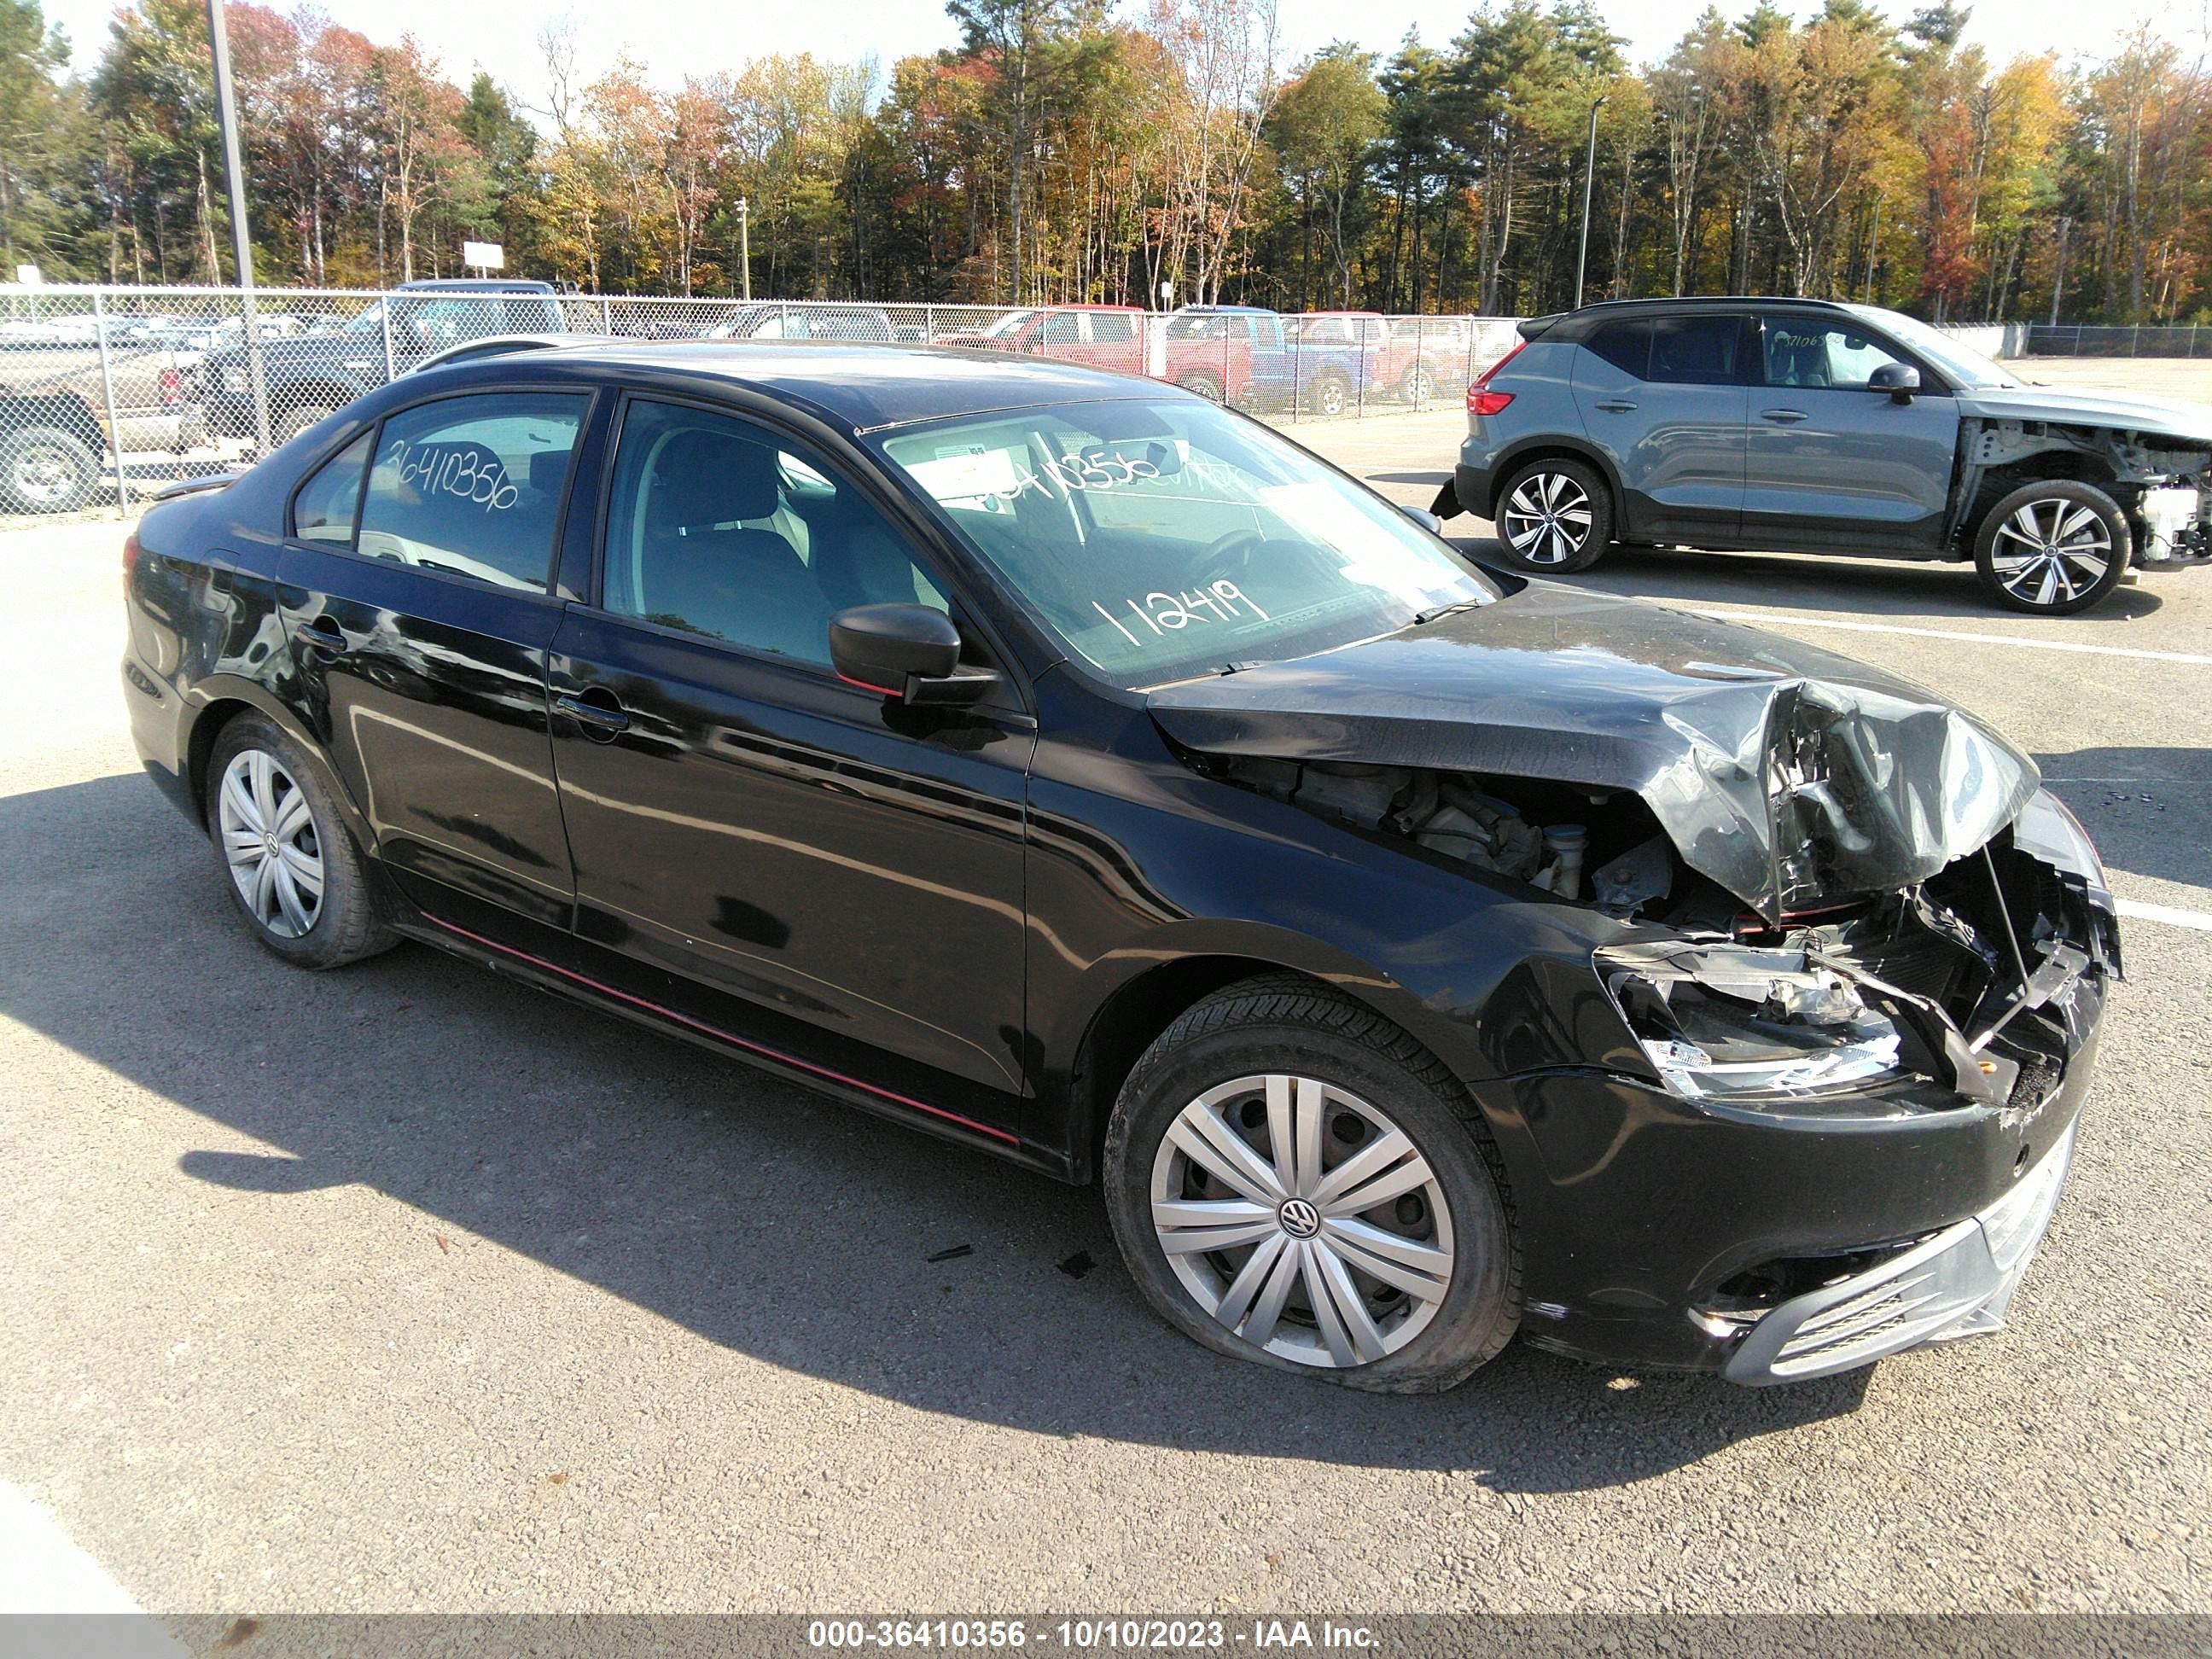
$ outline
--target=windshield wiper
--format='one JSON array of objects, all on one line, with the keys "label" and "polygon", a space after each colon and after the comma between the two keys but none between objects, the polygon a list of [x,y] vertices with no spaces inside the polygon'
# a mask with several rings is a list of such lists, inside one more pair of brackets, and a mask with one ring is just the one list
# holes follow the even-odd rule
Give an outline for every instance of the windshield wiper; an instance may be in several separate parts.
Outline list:
[{"label": "windshield wiper", "polygon": [[1455,613],[1479,608],[1489,601],[1482,599],[1466,599],[1419,612],[1413,618],[1410,626],[1421,626]]}]

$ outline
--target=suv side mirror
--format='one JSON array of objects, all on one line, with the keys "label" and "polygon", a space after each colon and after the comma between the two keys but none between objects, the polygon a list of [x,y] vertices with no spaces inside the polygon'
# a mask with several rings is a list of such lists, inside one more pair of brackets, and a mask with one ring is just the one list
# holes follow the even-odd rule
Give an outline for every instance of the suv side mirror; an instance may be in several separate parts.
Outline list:
[{"label": "suv side mirror", "polygon": [[1440,536],[1443,533],[1443,520],[1434,513],[1414,506],[1401,505],[1399,510],[1407,518],[1431,534]]},{"label": "suv side mirror", "polygon": [[924,605],[892,603],[856,606],[840,611],[830,618],[828,632],[832,664],[839,677],[849,684],[911,704],[959,705],[977,702],[1000,684],[1000,677],[993,669],[961,666],[958,629],[946,615]]},{"label": "suv side mirror", "polygon": [[1917,369],[1907,365],[1888,362],[1878,366],[1870,373],[1869,390],[1888,394],[1893,403],[1908,404],[1921,386]]}]

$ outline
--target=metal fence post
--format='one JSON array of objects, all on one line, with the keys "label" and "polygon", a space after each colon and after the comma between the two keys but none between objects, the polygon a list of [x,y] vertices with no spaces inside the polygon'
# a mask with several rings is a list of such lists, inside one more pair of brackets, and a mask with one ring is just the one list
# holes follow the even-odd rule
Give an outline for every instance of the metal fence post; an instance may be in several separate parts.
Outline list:
[{"label": "metal fence post", "polygon": [[128,513],[130,504],[112,371],[103,291],[95,288],[93,296],[94,314],[107,425],[108,447],[113,460],[119,511]]},{"label": "metal fence post", "polygon": [[392,295],[387,292],[378,302],[386,384],[396,379],[396,363],[392,332]]},{"label": "metal fence post", "polygon": [[936,341],[933,317],[933,304],[925,304],[923,329],[924,337],[922,343],[926,345],[934,344]]}]

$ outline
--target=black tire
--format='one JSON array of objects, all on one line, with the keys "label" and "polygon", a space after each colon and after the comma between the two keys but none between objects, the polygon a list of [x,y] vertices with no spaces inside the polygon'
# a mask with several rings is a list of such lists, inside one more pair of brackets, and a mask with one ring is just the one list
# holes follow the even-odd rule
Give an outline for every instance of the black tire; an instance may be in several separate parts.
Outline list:
[{"label": "black tire", "polygon": [[[1146,1301],[1170,1324],[1215,1352],[1352,1388],[1386,1393],[1439,1392],[1457,1384],[1506,1346],[1520,1321],[1520,1262],[1504,1170],[1486,1127],[1450,1073],[1410,1036],[1370,1010],[1312,981],[1285,974],[1231,986],[1191,1007],[1152,1043],[1124,1081],[1109,1121],[1103,1162],[1106,1205],[1119,1248]],[[1321,1140],[1325,1171],[1358,1154],[1339,1143],[1346,1116],[1335,1099],[1365,1106],[1407,1138],[1431,1181],[1419,1194],[1441,1194],[1445,1213],[1391,1212],[1409,1228],[1427,1218],[1430,1240],[1449,1243],[1449,1287],[1420,1302],[1363,1274],[1348,1274],[1382,1331],[1407,1332],[1381,1358],[1327,1364],[1324,1349],[1310,1363],[1261,1346],[1221,1322],[1172,1264],[1152,1212],[1155,1176],[1171,1177],[1179,1152],[1169,1133],[1206,1094],[1269,1073],[1312,1079],[1333,1091]],[[1284,1346],[1321,1350],[1324,1337],[1300,1266],[1277,1328]],[[1233,1255],[1185,1250],[1177,1258],[1230,1284],[1238,1265]],[[1272,1246],[1279,1257],[1297,1249],[1291,1220],[1281,1221],[1282,1241],[1269,1236],[1245,1251],[1244,1262]],[[1261,1131],[1242,1131],[1256,1158],[1271,1159]],[[1237,1122],[1250,1123],[1249,1103],[1235,1108]],[[1186,1202],[1190,1187],[1163,1201]]]},{"label": "black tire", "polygon": [[[258,713],[235,716],[216,737],[204,781],[210,837],[227,890],[258,940],[272,953],[295,965],[320,970],[342,966],[386,950],[398,940],[380,915],[362,854],[348,830],[320,767],[289,736]],[[259,754],[304,800],[312,856],[319,867],[322,886],[305,930],[295,928],[283,903],[271,902],[272,915],[249,899],[232,860],[223,792],[234,762],[251,763]],[[280,831],[291,796],[283,788],[272,788],[273,817]],[[283,862],[280,849],[271,843],[261,862]]]},{"label": "black tire", "polygon": [[1547,457],[1526,463],[1508,475],[1498,494],[1495,525],[1502,559],[1510,566],[1537,575],[1553,576],[1577,573],[1595,564],[1611,544],[1614,527],[1610,488],[1595,467],[1581,460]]},{"label": "black tire", "polygon": [[1219,377],[1206,371],[1194,371],[1181,377],[1176,383],[1180,387],[1217,404],[1224,403],[1225,396],[1224,385]]},{"label": "black tire", "polygon": [[93,447],[72,433],[55,426],[33,426],[0,436],[0,506],[15,513],[46,514],[74,511],[88,504],[101,476],[100,459]]},{"label": "black tire", "polygon": [[2088,483],[2063,479],[2028,483],[2005,495],[1984,515],[1974,541],[1976,569],[1984,587],[2002,608],[2030,614],[2057,617],[2080,613],[2099,604],[2122,581],[2132,558],[2132,537],[2125,514],[2112,496]]}]

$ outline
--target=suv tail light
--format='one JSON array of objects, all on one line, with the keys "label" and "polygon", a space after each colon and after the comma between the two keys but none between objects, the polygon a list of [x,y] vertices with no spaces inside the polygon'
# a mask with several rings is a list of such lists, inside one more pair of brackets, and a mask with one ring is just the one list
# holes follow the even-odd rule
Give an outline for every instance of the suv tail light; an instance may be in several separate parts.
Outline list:
[{"label": "suv tail light", "polygon": [[169,368],[161,369],[159,379],[159,390],[161,403],[164,408],[174,408],[184,402],[182,376],[177,369]]},{"label": "suv tail light", "polygon": [[1487,368],[1469,385],[1467,393],[1467,408],[1470,416],[1493,416],[1501,412],[1513,399],[1513,392],[1490,390],[1489,382],[1527,346],[1528,341],[1522,338],[1510,350]]},{"label": "suv tail light", "polygon": [[138,538],[134,530],[127,534],[123,544],[121,565],[125,589],[127,596],[134,572],[143,550]]}]

